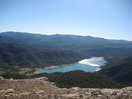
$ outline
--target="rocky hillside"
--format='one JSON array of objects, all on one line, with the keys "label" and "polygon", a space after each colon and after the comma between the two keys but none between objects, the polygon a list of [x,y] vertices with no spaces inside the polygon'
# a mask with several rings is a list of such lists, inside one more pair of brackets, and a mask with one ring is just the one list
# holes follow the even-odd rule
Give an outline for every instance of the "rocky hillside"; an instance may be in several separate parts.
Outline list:
[{"label": "rocky hillside", "polygon": [[132,87],[129,87],[121,89],[106,89],[88,88],[80,88],[76,87],[68,88],[60,88],[56,87],[54,83],[48,82],[47,78],[43,77],[40,78],[30,79],[12,80],[14,79],[5,79],[1,78],[0,81],[0,99],[132,99]]}]

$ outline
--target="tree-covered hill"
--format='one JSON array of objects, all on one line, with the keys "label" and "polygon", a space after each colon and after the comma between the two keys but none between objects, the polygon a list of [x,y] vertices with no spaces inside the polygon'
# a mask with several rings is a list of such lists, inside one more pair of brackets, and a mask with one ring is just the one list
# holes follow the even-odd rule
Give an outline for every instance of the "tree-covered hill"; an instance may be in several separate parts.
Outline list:
[{"label": "tree-covered hill", "polygon": [[60,73],[55,73],[44,75],[49,78],[47,79],[52,82],[55,82],[56,85],[62,88],[78,87],[85,88],[118,88],[123,87],[123,86],[117,83],[113,80],[105,76],[95,74],[82,71],[70,71],[72,72]]},{"label": "tree-covered hill", "polygon": [[63,51],[48,49],[49,50],[45,50],[47,49],[43,50],[33,47],[30,47],[26,45],[14,44],[0,44],[0,68],[9,69],[16,66],[23,67],[45,67],[51,65],[67,64],[72,62],[79,61],[77,60],[81,59],[81,55],[80,55],[77,53],[70,51]]},{"label": "tree-covered hill", "polygon": [[121,61],[116,61],[116,63],[113,63],[105,67],[103,70],[99,71],[99,74],[103,74],[108,76],[117,81],[124,84],[131,85],[132,85],[132,56],[130,56],[130,57],[125,59]]}]

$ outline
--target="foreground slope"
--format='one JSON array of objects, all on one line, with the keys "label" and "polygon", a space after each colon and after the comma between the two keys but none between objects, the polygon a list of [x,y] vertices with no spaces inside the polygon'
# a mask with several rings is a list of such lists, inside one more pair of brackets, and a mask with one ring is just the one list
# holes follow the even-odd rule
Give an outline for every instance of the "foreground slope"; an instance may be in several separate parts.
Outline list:
[{"label": "foreground slope", "polygon": [[132,89],[131,87],[120,89],[110,89],[104,88],[106,89],[92,88],[82,88],[76,87],[68,88],[59,88],[54,85],[54,83],[49,83],[45,77],[40,77],[42,78],[28,79],[15,80],[11,79],[0,79],[0,99],[131,99],[132,97]]}]

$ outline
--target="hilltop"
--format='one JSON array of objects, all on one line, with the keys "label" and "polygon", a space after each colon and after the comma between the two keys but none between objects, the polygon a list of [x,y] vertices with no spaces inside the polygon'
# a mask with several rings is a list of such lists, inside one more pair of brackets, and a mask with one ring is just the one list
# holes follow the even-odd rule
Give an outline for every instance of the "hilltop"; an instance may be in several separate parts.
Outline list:
[{"label": "hilltop", "polygon": [[43,77],[39,78],[31,79],[29,79],[13,80],[15,79],[0,79],[0,99],[131,99],[132,97],[132,87],[129,87],[121,89],[111,89],[103,88],[105,89],[95,88],[81,88],[77,87],[67,88],[59,88],[55,86],[55,84],[48,81],[47,82],[47,78]]}]

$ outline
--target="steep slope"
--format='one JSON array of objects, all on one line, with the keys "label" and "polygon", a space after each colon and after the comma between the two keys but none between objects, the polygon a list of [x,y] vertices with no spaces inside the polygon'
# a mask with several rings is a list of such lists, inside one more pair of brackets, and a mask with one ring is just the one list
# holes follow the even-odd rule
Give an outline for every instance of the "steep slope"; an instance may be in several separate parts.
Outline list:
[{"label": "steep slope", "polygon": [[129,85],[132,85],[132,56],[130,56],[130,57],[125,59],[121,61],[117,61],[116,64],[112,64],[108,66],[107,66],[102,70],[98,73],[106,75],[121,83]]},{"label": "steep slope", "polygon": [[7,69],[7,70],[12,68],[13,70],[13,67],[37,67],[35,68],[40,67],[45,67],[51,65],[67,64],[72,62],[77,61],[81,58],[81,57],[82,56],[77,53],[70,51],[63,51],[48,49],[47,51],[46,49],[44,50],[29,46],[17,44],[0,44],[0,68]]}]

